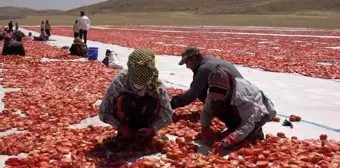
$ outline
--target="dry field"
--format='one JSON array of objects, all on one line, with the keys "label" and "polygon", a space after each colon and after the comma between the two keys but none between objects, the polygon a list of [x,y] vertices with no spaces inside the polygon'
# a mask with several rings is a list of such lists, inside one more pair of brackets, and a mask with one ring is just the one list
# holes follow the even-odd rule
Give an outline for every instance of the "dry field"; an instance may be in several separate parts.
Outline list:
[{"label": "dry field", "polygon": [[[292,15],[242,15],[220,14],[198,14],[182,12],[154,12],[152,13],[123,13],[105,14],[89,15],[94,25],[193,25],[238,26],[258,26],[281,27],[296,27],[319,28],[323,28],[336,29],[340,27],[340,18],[338,13],[322,13],[318,12],[312,13],[303,13]],[[45,15],[43,16],[30,16],[24,19],[18,19],[19,24],[24,25],[36,25],[40,24],[40,21],[48,19],[52,25],[72,25],[77,16],[63,15]],[[6,25],[9,20],[0,20],[0,25]]]}]

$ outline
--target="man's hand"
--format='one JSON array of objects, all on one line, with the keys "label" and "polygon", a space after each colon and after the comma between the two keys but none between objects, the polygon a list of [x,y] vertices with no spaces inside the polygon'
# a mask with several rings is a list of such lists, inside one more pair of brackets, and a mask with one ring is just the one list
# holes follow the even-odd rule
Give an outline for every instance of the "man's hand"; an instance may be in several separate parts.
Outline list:
[{"label": "man's hand", "polygon": [[214,143],[213,147],[212,145],[213,151],[213,153],[217,154],[222,155],[225,149],[229,148],[231,145],[235,144],[236,140],[236,135],[234,133],[230,133],[219,142]]},{"label": "man's hand", "polygon": [[174,98],[173,96],[170,102],[171,106],[171,107],[173,110],[177,108],[178,108],[178,103],[175,95]]},{"label": "man's hand", "polygon": [[212,152],[215,154],[217,154],[222,155],[224,151],[224,150],[230,145],[226,143],[221,141],[222,142],[217,142],[213,144],[212,148]]}]

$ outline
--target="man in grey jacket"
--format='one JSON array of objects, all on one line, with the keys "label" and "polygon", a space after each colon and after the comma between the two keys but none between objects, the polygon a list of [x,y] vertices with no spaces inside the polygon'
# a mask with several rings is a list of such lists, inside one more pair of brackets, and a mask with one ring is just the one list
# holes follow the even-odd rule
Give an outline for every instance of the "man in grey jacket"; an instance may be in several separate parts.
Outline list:
[{"label": "man in grey jacket", "polygon": [[193,80],[190,86],[190,89],[183,94],[179,95],[173,97],[171,101],[171,105],[173,109],[186,106],[194,101],[198,98],[202,102],[204,103],[207,95],[208,83],[208,76],[212,70],[217,66],[215,65],[220,65],[228,69],[234,76],[239,78],[243,78],[239,71],[229,62],[215,57],[209,56],[202,56],[198,48],[192,47],[188,47],[182,54],[182,59],[179,63],[179,65],[186,64],[187,68],[191,69],[194,75]]},{"label": "man in grey jacket", "polygon": [[[208,93],[200,119],[201,121],[201,133],[203,142],[209,145],[213,144],[213,152],[217,154],[222,154],[227,149],[229,149],[234,146],[245,140],[250,140],[263,139],[264,135],[262,131],[262,127],[265,123],[273,118],[276,114],[273,104],[261,90],[260,90],[254,85],[244,79],[235,77],[225,68],[218,65],[211,73],[208,78]],[[211,120],[214,116],[224,122],[228,130],[222,133],[221,137],[217,138],[214,132],[210,129]]]}]

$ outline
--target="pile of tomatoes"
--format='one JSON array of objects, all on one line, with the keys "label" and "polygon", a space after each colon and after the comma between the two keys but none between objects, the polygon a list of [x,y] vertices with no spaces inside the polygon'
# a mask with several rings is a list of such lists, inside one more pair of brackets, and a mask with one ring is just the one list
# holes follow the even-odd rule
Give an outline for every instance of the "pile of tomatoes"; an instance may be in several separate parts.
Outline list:
[{"label": "pile of tomatoes", "polygon": [[[103,97],[110,82],[118,71],[112,70],[97,62],[27,62],[29,63],[22,62],[18,65],[14,60],[13,64],[6,64],[4,68],[10,68],[2,73],[3,81],[1,81],[2,86],[8,88],[20,88],[20,92],[10,92],[6,94],[3,100],[6,109],[0,117],[0,129],[4,130],[15,127],[21,130],[41,130],[52,125],[63,126],[80,123],[80,121],[88,117],[92,117],[97,115],[97,109],[95,102]],[[24,116],[12,113],[16,112],[20,109]]]},{"label": "pile of tomatoes", "polygon": [[[41,41],[31,41],[33,40],[29,37],[24,37],[22,41],[22,43],[25,49],[25,55],[26,55],[25,59],[40,59],[44,57],[46,58],[55,59],[59,59],[63,60],[70,59],[76,59],[80,57],[70,55],[67,50],[59,48],[54,47],[46,44],[45,42]],[[1,50],[2,52],[3,42],[4,41],[0,41],[0,52]],[[0,53],[1,56],[1,52]]]},{"label": "pile of tomatoes", "polygon": [[293,122],[300,122],[301,121],[301,117],[299,116],[294,115],[290,115],[289,118],[290,121]]},{"label": "pile of tomatoes", "polygon": [[[158,54],[173,55],[181,55],[185,46],[195,46],[199,47],[204,55],[212,55],[229,61],[235,64],[240,64],[249,67],[261,68],[267,71],[297,73],[307,76],[332,79],[340,79],[340,66],[337,65],[340,61],[337,50],[331,49],[326,47],[340,46],[340,44],[337,38],[329,38],[315,37],[312,35],[318,35],[337,34],[337,31],[321,30],[304,30],[306,37],[300,36],[294,36],[294,34],[298,34],[302,31],[294,30],[290,31],[270,30],[256,30],[249,29],[245,30],[241,30],[229,28],[209,29],[189,29],[172,27],[164,28],[145,26],[140,29],[133,26],[127,26],[110,29],[91,29],[88,39],[95,41],[114,44],[126,47],[137,48],[147,48],[153,50]],[[54,27],[53,33],[60,35],[72,37],[72,27]],[[28,29],[38,31],[38,28],[24,27]],[[319,63],[330,63],[330,65],[324,65]],[[279,34],[274,36],[272,33]]]},{"label": "pile of tomatoes", "polygon": [[[6,168],[37,167],[41,168],[68,167],[112,167],[135,168],[159,168],[163,167],[178,168],[190,168],[205,167],[209,168],[232,167],[302,167],[326,167],[337,168],[340,163],[340,142],[332,140],[327,140],[327,135],[320,135],[320,139],[304,140],[298,140],[297,137],[287,138],[284,133],[279,133],[275,136],[270,134],[263,140],[252,143],[243,143],[240,149],[223,158],[223,157],[210,153],[204,155],[198,152],[199,147],[196,143],[200,138],[200,128],[199,115],[203,105],[197,101],[184,108],[176,109],[173,116],[173,123],[158,132],[159,136],[154,136],[150,141],[142,142],[138,140],[131,142],[117,141],[114,146],[109,146],[110,142],[116,139],[116,130],[109,126],[89,126],[79,129],[71,128],[73,124],[79,123],[84,119],[97,116],[98,111],[97,100],[102,99],[110,82],[118,72],[107,68],[99,62],[41,62],[40,58],[44,55],[51,58],[66,59],[73,58],[56,48],[40,42],[27,41],[23,42],[31,46],[40,45],[45,48],[47,53],[42,53],[36,50],[31,50],[31,58],[0,56],[0,68],[7,70],[0,73],[1,85],[5,88],[20,88],[14,92],[6,92],[3,101],[6,107],[0,114],[0,132],[15,128],[19,131],[15,134],[0,137],[0,155],[16,156],[21,153],[28,154],[27,158],[18,158],[14,157],[6,160]],[[226,128],[222,122],[214,117],[211,128],[217,134]],[[129,159],[141,155],[163,154],[159,158],[143,157],[134,161]],[[181,89],[168,88],[169,94],[174,95],[184,93]],[[177,139],[171,140],[164,138],[169,135],[174,135]],[[110,147],[111,153],[107,151],[105,147]],[[274,120],[279,121],[279,117]]]}]

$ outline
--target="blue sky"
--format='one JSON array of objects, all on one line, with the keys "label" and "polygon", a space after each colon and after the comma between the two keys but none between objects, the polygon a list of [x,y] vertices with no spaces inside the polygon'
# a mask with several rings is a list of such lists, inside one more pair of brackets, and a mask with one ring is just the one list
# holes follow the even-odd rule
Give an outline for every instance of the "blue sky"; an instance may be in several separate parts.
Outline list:
[{"label": "blue sky", "polygon": [[35,9],[54,9],[65,10],[74,8],[82,6],[100,2],[105,1],[106,0],[0,0],[0,6],[6,6],[25,7]]}]

